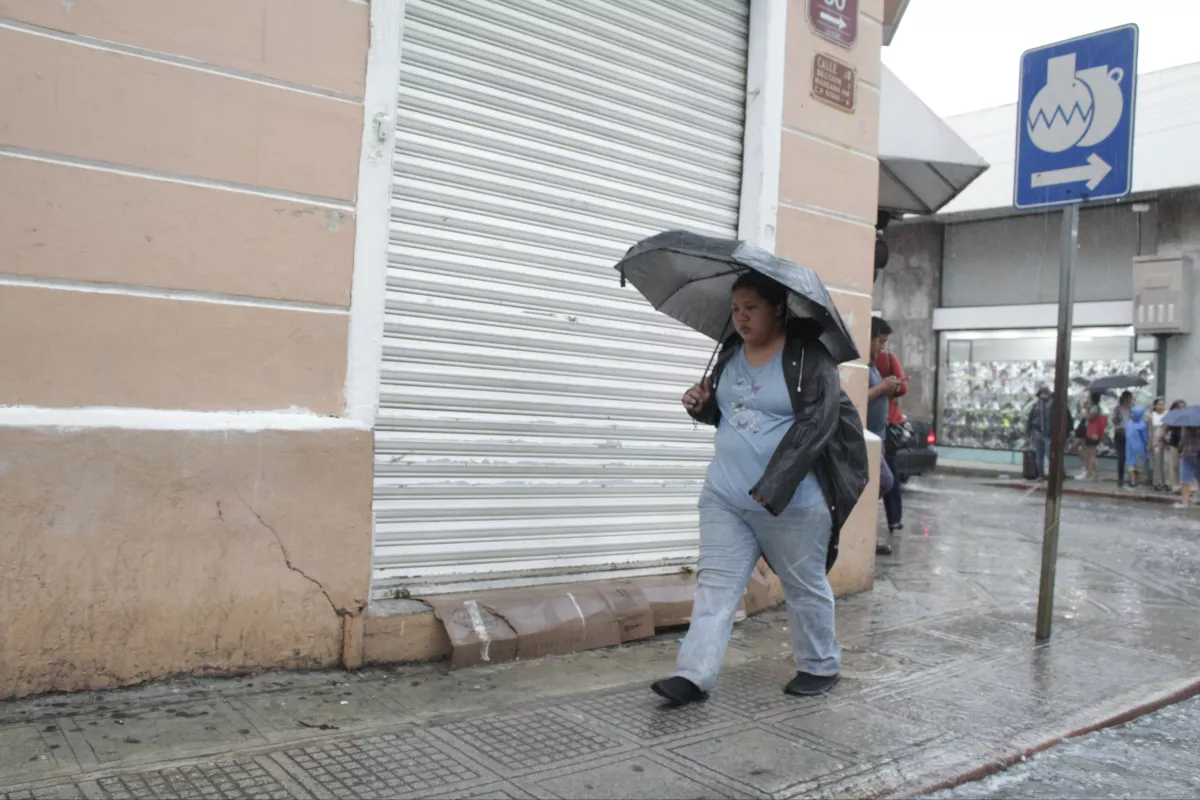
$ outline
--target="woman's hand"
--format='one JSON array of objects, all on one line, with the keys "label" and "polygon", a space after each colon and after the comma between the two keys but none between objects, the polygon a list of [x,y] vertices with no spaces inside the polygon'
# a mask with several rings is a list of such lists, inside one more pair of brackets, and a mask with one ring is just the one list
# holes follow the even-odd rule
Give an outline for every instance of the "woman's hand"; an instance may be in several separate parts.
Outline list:
[{"label": "woman's hand", "polygon": [[699,413],[707,403],[711,397],[711,389],[705,384],[698,383],[689,389],[682,397],[682,403],[685,409],[693,413]]}]

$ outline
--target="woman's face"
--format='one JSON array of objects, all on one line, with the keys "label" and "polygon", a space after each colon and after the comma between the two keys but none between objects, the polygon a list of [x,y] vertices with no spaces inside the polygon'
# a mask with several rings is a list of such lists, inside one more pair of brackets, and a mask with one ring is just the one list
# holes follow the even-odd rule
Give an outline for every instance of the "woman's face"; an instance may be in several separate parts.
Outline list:
[{"label": "woman's face", "polygon": [[881,352],[883,352],[887,344],[889,338],[889,334],[884,334],[871,339],[870,354],[871,359],[873,360],[878,357]]},{"label": "woman's face", "polygon": [[775,308],[751,288],[739,288],[732,293],[732,318],[735,329],[745,342],[752,345],[766,343],[782,328],[782,309]]},{"label": "woman's face", "polygon": [[1166,409],[1166,405],[1165,400],[1159,400],[1155,401],[1154,408],[1155,413],[1163,413]]}]

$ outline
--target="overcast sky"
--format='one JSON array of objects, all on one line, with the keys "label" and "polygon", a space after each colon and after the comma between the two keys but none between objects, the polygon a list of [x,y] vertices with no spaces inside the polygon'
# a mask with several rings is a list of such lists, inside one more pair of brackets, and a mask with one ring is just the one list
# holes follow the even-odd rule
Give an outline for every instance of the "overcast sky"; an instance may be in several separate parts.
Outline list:
[{"label": "overcast sky", "polygon": [[1016,102],[1019,56],[1030,48],[1131,22],[1140,25],[1139,74],[1200,61],[1200,0],[911,0],[892,44],[883,50],[883,62],[941,117]]}]

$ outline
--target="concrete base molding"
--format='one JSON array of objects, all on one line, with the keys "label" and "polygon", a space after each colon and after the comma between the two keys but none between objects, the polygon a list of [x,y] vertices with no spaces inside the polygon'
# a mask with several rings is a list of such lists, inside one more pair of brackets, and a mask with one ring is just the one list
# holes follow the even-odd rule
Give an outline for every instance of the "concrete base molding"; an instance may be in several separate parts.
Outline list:
[{"label": "concrete base molding", "polygon": [[123,686],[175,673],[237,673],[272,668],[316,668],[353,662],[361,647],[361,616],[369,590],[372,441],[367,431],[170,431],[102,429],[0,428],[0,697]]},{"label": "concrete base molding", "polygon": [[[430,598],[433,607],[417,600],[392,600],[373,603],[365,618],[346,618],[347,631],[353,622],[356,631],[346,636],[348,650],[343,664],[350,669],[364,665],[430,661],[451,658],[453,667],[476,666],[482,661],[474,654],[463,655],[473,647],[478,651],[480,642],[469,630],[448,633],[447,610],[470,601],[476,606],[480,624],[489,630],[488,639],[491,645],[512,644],[507,650],[499,646],[492,647],[488,662],[521,659],[520,646],[522,634],[554,638],[561,641],[546,652],[562,654],[611,646],[619,642],[575,635],[579,626],[576,618],[553,613],[555,602],[569,593],[573,604],[578,609],[578,597],[617,588],[637,598],[630,601],[630,618],[646,617],[644,625],[637,625],[638,635],[617,637],[621,643],[688,626],[696,582],[694,573],[677,573],[624,580],[597,581],[483,592],[476,595]],[[745,593],[738,620],[781,606],[785,600],[781,581],[761,559]],[[520,607],[540,622],[535,633],[510,628],[513,607]],[[861,590],[835,584],[839,597]],[[492,605],[499,605],[504,611],[493,614]],[[504,627],[503,636],[491,626]],[[595,628],[594,620],[583,627]]]}]

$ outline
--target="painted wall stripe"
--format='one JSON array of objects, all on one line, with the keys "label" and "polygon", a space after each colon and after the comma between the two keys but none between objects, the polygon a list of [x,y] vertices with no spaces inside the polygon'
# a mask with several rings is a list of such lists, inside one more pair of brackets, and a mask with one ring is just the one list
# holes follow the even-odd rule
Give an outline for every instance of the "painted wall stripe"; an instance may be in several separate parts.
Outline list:
[{"label": "painted wall stripe", "polygon": [[12,20],[0,20],[0,27],[67,43],[153,61],[217,76],[254,83],[278,89],[316,96],[339,102],[359,104],[363,101],[358,97],[268,77],[245,71],[223,67],[168,53],[109,41],[85,35],[62,32]]},{"label": "painted wall stripe", "polygon": [[269,430],[311,431],[332,430],[368,430],[359,421],[318,415],[301,409],[255,412],[208,412],[135,408],[89,407],[67,408],[46,408],[22,406],[0,406],[0,427],[79,429],[175,430],[182,431],[230,431],[251,432]]},{"label": "painted wall stripe", "polygon": [[783,129],[791,134],[812,140],[836,148],[841,151],[849,152],[875,162],[879,161],[877,155],[839,143],[831,139],[792,127],[784,126]]},{"label": "painted wall stripe", "polygon": [[808,204],[789,202],[780,202],[781,206],[792,209],[800,210],[820,216],[835,219],[852,224],[869,228],[874,231],[874,220],[868,221],[853,215]]},{"label": "painted wall stripe", "polygon": [[0,146],[0,156],[16,158],[106,172],[126,176],[251,195],[265,198],[306,204],[352,214],[355,210],[354,205],[337,199],[269,189],[243,184],[164,172],[75,157],[6,146]]},{"label": "painted wall stripe", "polygon": [[192,302],[196,302],[326,314],[345,315],[349,313],[348,309],[335,306],[299,301],[276,300],[212,292],[167,289],[121,284],[90,282],[65,279],[34,277],[0,274],[0,286],[35,288]]}]

